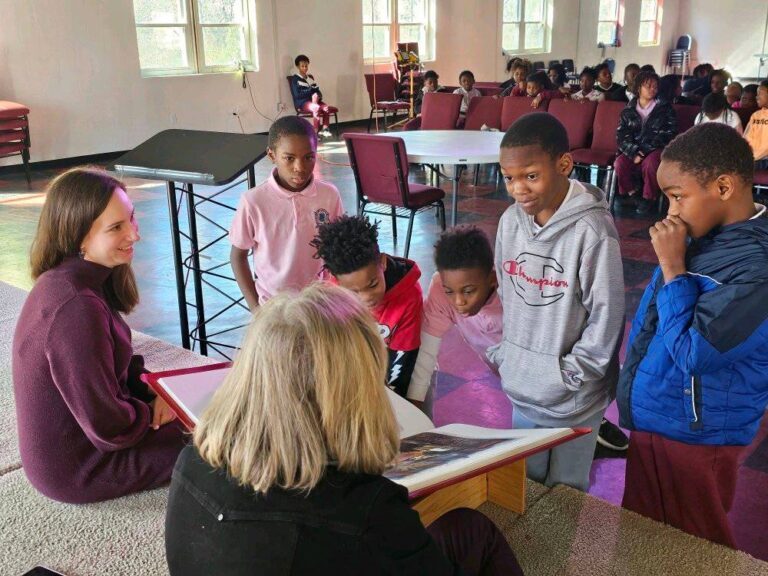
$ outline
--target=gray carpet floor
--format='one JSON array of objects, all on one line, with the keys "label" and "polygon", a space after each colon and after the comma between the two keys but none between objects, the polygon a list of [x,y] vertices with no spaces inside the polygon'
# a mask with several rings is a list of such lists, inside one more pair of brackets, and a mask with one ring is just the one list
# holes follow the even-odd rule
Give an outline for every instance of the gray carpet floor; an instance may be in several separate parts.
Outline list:
[{"label": "gray carpet floor", "polygon": [[[10,351],[15,323],[26,293],[0,281],[0,575],[18,576],[36,564],[44,564],[69,576],[167,575],[164,554],[164,516],[168,489],[154,490],[103,503],[77,506],[53,502],[36,493],[24,476],[19,459],[11,380]],[[480,507],[502,530],[516,553],[527,576],[594,575],[639,576],[768,576],[768,565],[746,554],[704,541],[566,487],[559,486],[552,489],[528,482],[528,511],[521,517],[492,504]],[[214,361],[139,333],[133,333],[136,352],[144,355],[149,369],[158,370],[200,365]]]}]

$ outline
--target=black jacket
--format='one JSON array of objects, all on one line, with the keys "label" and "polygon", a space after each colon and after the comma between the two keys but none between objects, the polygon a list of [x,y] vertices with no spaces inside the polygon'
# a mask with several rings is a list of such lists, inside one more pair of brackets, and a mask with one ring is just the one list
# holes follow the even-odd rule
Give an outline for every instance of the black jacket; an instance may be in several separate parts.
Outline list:
[{"label": "black jacket", "polygon": [[637,99],[632,99],[621,113],[617,134],[617,143],[619,151],[632,159],[640,152],[647,155],[654,150],[664,148],[675,136],[677,132],[677,120],[675,111],[671,103],[659,99],[644,124],[636,108]]},{"label": "black jacket", "polygon": [[325,477],[309,494],[273,489],[264,495],[239,485],[220,470],[212,468],[202,460],[194,447],[188,446],[181,452],[173,473],[166,519],[166,553],[171,575],[204,576],[223,574],[227,576],[333,574],[397,575],[460,574],[459,569],[451,565],[421,524],[418,514],[410,508],[406,489],[381,476],[343,473],[329,466]]}]

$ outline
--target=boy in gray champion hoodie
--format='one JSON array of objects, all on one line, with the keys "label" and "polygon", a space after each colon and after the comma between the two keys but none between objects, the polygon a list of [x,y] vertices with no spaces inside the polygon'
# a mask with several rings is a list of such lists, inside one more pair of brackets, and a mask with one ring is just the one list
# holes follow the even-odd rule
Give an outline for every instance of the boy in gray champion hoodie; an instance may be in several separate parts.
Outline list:
[{"label": "boy in gray champion hoodie", "polygon": [[513,404],[513,419],[515,428],[554,427],[591,427],[593,433],[527,459],[528,477],[550,486],[561,483],[586,491],[599,427],[604,411],[614,397],[619,368],[618,356],[624,325],[624,285],[618,235],[602,190],[567,178],[573,168],[567,133],[557,119],[543,112],[523,116],[510,127],[501,143],[500,164],[508,192],[516,201],[502,216],[497,231],[495,262],[503,311],[503,341],[487,353],[499,367],[503,388]]}]

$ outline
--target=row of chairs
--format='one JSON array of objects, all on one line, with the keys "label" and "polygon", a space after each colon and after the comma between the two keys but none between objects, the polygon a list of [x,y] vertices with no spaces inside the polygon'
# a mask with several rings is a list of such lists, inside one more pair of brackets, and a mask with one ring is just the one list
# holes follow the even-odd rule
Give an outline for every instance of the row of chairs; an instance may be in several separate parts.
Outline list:
[{"label": "row of chairs", "polygon": [[31,178],[29,166],[30,157],[29,150],[31,145],[28,116],[30,110],[24,105],[9,101],[0,101],[0,158],[21,155],[26,177],[29,187],[31,183]]}]

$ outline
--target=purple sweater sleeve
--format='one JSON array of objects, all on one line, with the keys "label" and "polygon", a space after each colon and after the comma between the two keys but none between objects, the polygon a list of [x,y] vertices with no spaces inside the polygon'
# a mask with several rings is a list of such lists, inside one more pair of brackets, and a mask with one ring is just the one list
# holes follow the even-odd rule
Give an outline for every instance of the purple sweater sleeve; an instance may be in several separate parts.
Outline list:
[{"label": "purple sweater sleeve", "polygon": [[115,360],[116,347],[131,344],[116,341],[110,328],[111,314],[104,302],[93,296],[78,295],[58,309],[50,325],[46,349],[47,356],[53,381],[71,412],[85,434],[98,450],[105,452],[121,450],[137,444],[147,433],[150,423],[150,408],[145,402],[132,397],[124,381],[125,375],[116,375]]}]

